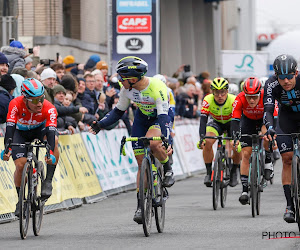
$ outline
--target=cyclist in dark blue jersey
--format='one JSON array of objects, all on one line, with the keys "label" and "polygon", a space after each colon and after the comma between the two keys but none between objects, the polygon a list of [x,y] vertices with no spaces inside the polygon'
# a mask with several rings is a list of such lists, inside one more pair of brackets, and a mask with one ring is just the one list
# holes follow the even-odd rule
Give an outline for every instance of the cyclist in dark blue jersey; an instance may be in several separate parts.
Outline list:
[{"label": "cyclist in dark blue jersey", "polygon": [[[288,134],[298,132],[300,127],[300,76],[298,75],[297,62],[291,55],[283,54],[276,58],[273,65],[275,74],[268,79],[265,84],[264,95],[264,121],[268,130],[266,139],[271,141],[273,137],[280,133]],[[282,183],[287,203],[287,206],[284,215],[284,220],[289,223],[295,222],[294,206],[291,194],[291,172],[293,152],[292,140],[290,136],[280,136],[276,138],[280,153],[281,153],[283,166],[282,173]],[[274,129],[274,120],[273,113],[275,105],[275,100],[277,100],[279,105],[278,125]]]}]

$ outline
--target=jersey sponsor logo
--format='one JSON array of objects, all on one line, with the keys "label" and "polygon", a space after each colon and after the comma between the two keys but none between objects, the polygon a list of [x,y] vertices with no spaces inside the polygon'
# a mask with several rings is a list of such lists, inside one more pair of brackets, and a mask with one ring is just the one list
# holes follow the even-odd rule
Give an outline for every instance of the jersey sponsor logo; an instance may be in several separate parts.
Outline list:
[{"label": "jersey sponsor logo", "polygon": [[16,107],[15,105],[12,109],[10,114],[10,118],[15,119],[16,114],[18,111],[17,105]]},{"label": "jersey sponsor logo", "polygon": [[202,104],[202,108],[208,108],[209,106],[209,104],[205,99]]},{"label": "jersey sponsor logo", "polygon": [[55,123],[56,119],[56,115],[55,108],[52,108],[48,110],[48,112],[50,115],[50,121],[53,123]]},{"label": "jersey sponsor logo", "polygon": [[160,89],[159,91],[160,95],[163,101],[165,101],[165,99],[162,91]]},{"label": "jersey sponsor logo", "polygon": [[267,90],[267,95],[272,95],[272,89],[276,87],[276,86],[280,84],[278,82],[276,79],[276,81],[268,83]]},{"label": "jersey sponsor logo", "polygon": [[152,19],[151,15],[118,15],[117,18],[117,32],[120,33],[151,33],[152,31]]}]

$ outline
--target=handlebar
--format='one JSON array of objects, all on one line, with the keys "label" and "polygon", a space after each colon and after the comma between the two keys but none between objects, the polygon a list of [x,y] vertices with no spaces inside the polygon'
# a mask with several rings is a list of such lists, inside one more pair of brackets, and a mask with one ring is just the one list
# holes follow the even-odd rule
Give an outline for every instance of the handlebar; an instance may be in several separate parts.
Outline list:
[{"label": "handlebar", "polygon": [[33,141],[34,144],[30,143],[32,142],[18,143],[12,143],[12,138],[9,138],[4,151],[6,155],[9,151],[10,151],[12,146],[31,147],[29,146],[36,147],[46,148],[46,154],[47,158],[50,158],[50,151],[51,149],[49,144],[47,140],[41,141],[37,140]]},{"label": "handlebar", "polygon": [[142,141],[145,147],[150,141],[162,141],[163,144],[166,149],[168,148],[168,144],[167,140],[164,136],[156,137],[129,137],[123,136],[122,141],[121,139],[120,154],[123,154],[121,155],[126,156],[126,154],[124,146],[126,142],[135,141]]},{"label": "handlebar", "polygon": [[[199,150],[200,148],[200,147],[203,141],[205,141],[205,139],[215,139],[220,141],[225,140],[233,140],[233,138],[231,137],[215,136],[204,136],[204,138],[203,136],[199,142],[198,140],[197,147]],[[241,151],[241,145],[239,142],[239,145],[237,147],[237,152],[240,153]]]}]

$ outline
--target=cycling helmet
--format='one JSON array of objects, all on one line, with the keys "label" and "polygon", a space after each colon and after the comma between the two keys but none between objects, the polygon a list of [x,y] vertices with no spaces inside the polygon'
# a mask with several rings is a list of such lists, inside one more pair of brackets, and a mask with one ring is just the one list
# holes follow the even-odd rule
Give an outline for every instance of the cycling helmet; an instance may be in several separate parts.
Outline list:
[{"label": "cycling helmet", "polygon": [[262,88],[264,88],[265,84],[268,79],[268,77],[262,77],[258,80],[261,82]]},{"label": "cycling helmet", "polygon": [[26,98],[31,97],[38,97],[44,94],[44,87],[42,83],[38,80],[34,78],[28,78],[23,81],[21,87],[21,91],[22,95],[26,97]]},{"label": "cycling helmet", "polygon": [[152,77],[157,78],[166,84],[167,80],[166,79],[163,75],[159,74],[155,75]]},{"label": "cycling helmet", "polygon": [[133,56],[123,57],[117,64],[116,67],[116,72],[120,75],[127,77],[136,77],[140,80],[146,73],[148,69],[148,65],[145,61],[140,58]]},{"label": "cycling helmet", "polygon": [[250,77],[248,78],[247,78],[244,84],[243,89],[246,95],[256,95],[260,93],[261,87],[261,83],[258,78],[254,77]]},{"label": "cycling helmet", "polygon": [[238,88],[237,84],[233,83],[229,83],[229,86],[228,91],[230,94],[237,95],[239,94],[239,86]]},{"label": "cycling helmet", "polygon": [[229,88],[229,84],[227,80],[221,77],[217,77],[219,78],[215,78],[211,84],[211,89],[214,89],[212,90],[217,89],[215,90],[227,89]]},{"label": "cycling helmet", "polygon": [[297,69],[297,62],[292,55],[283,54],[281,55],[280,55],[274,60],[273,67],[276,75],[286,74],[295,73]]},{"label": "cycling helmet", "polygon": [[244,91],[243,87],[245,83],[245,81],[242,81],[240,84],[240,91],[243,92]]}]

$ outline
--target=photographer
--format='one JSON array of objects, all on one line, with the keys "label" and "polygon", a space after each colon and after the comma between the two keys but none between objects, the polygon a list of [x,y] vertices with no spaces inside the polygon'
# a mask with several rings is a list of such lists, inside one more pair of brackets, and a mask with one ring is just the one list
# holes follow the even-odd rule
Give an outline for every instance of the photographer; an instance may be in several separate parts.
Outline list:
[{"label": "photographer", "polygon": [[179,94],[176,98],[175,116],[179,116],[189,118],[195,118],[199,117],[198,107],[195,101],[195,97],[194,97],[196,90],[195,86],[191,84],[187,84],[183,87],[182,88],[183,92]]},{"label": "photographer", "polygon": [[192,73],[190,65],[182,64],[184,65],[181,65],[173,75],[172,77],[177,78],[180,83],[181,87],[182,86],[185,84],[188,77],[193,76],[193,73]]}]

